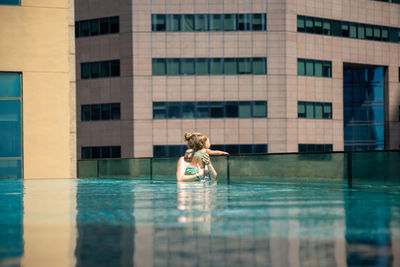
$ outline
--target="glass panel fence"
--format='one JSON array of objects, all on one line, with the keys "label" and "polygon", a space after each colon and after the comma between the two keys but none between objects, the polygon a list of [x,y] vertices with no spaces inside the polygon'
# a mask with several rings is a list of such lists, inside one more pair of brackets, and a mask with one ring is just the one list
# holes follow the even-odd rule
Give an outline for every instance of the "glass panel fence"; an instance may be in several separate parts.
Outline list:
[{"label": "glass panel fence", "polygon": [[99,160],[99,177],[112,178],[116,177],[119,178],[139,178],[149,179],[150,175],[150,158],[137,158],[135,159],[117,159],[103,160]]},{"label": "glass panel fence", "polygon": [[155,180],[167,180],[176,181],[176,173],[177,163],[179,158],[177,157],[173,157],[171,158],[153,158],[152,163],[152,179]]},{"label": "glass panel fence", "polygon": [[370,185],[378,184],[391,185],[400,185],[400,151],[373,151],[369,152],[351,152],[352,164],[352,182],[354,186],[363,185],[361,184]]},{"label": "glass panel fence", "polygon": [[230,156],[230,183],[254,182],[273,181],[290,182],[295,181],[331,183],[347,183],[347,155],[344,153],[302,153],[297,154],[256,155],[246,156]]}]

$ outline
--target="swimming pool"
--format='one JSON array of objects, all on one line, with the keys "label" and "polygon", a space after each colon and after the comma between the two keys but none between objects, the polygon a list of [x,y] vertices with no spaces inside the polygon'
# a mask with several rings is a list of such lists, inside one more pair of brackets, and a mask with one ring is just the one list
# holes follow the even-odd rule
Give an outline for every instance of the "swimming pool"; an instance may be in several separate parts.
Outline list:
[{"label": "swimming pool", "polygon": [[341,184],[291,183],[267,182],[260,184],[179,184],[169,181],[101,179],[79,179],[75,180],[0,180],[0,266],[227,266],[400,266],[400,188],[377,186],[360,189],[348,189]]}]

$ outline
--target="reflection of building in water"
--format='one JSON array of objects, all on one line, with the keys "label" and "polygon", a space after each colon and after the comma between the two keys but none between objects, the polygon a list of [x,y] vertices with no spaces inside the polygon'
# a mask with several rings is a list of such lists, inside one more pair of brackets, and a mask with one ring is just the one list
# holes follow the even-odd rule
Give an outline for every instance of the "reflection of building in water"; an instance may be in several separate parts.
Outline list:
[{"label": "reflection of building in water", "polygon": [[[78,184],[77,195],[77,225],[78,235],[75,253],[77,262],[75,266],[129,266],[133,265],[135,230],[135,219],[133,215],[134,199],[134,193],[129,191],[129,195],[123,187],[123,183],[114,182],[96,183],[81,180]],[[98,188],[100,195],[94,195],[97,191],[96,187],[105,187],[109,188]]]},{"label": "reflection of building in water", "polygon": [[348,198],[346,202],[346,240],[347,264],[350,266],[393,266],[394,258],[394,253],[398,255],[399,251],[395,252],[392,247],[391,231],[390,227],[391,219],[391,206],[387,197],[387,193],[383,192],[372,199],[368,199],[368,204],[364,203],[367,198],[368,192],[357,191],[355,192],[349,192]]}]

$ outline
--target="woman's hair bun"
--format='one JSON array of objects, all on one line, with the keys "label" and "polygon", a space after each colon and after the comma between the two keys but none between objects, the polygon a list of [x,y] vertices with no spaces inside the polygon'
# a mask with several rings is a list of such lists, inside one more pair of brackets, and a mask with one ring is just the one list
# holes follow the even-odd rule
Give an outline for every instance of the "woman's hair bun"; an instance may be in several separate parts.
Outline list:
[{"label": "woman's hair bun", "polygon": [[188,141],[193,135],[194,134],[190,132],[186,132],[184,135],[185,140]]}]

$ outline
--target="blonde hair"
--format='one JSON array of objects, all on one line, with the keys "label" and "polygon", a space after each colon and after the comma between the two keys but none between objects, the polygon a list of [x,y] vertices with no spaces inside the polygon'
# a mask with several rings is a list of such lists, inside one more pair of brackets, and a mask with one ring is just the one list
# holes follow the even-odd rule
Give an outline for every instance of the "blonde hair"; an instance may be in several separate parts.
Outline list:
[{"label": "blonde hair", "polygon": [[197,135],[193,138],[193,142],[192,143],[193,147],[192,147],[194,151],[196,151],[200,150],[204,148],[206,143],[208,139],[208,137],[206,135],[200,134],[198,135]]},{"label": "blonde hair", "polygon": [[187,143],[188,147],[191,149],[193,149],[194,141],[195,137],[201,135],[200,133],[196,132],[187,132],[184,134],[184,138]]}]

